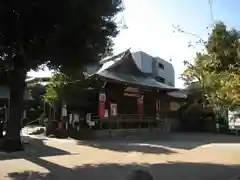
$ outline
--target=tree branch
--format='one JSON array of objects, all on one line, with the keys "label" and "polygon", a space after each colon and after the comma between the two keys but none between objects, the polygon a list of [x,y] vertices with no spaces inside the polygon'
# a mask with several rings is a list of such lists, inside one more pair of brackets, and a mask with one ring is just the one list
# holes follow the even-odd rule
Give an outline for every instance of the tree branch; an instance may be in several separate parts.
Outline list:
[{"label": "tree branch", "polygon": [[[200,36],[194,33],[188,32],[184,30],[179,26],[181,25],[172,25],[172,26],[174,30],[173,32],[175,33],[176,32],[182,33],[188,35],[192,36],[198,39],[200,39],[194,43],[196,44],[194,45],[201,44],[205,47],[207,42]],[[194,47],[191,43],[190,41],[188,47]]]}]

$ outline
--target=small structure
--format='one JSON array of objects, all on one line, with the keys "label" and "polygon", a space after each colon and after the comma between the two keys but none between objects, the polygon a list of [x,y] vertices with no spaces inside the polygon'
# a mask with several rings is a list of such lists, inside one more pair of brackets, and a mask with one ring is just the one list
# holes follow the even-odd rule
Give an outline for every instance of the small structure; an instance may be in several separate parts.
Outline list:
[{"label": "small structure", "polygon": [[32,84],[40,84],[44,86],[49,84],[51,80],[51,77],[28,77],[26,80],[27,83]]},{"label": "small structure", "polygon": [[[10,92],[9,87],[5,85],[1,85],[0,88],[0,116],[1,120],[2,120],[6,121],[8,116],[8,111],[10,103]],[[28,101],[33,100],[33,96],[32,98],[30,91],[27,89],[25,89],[24,93],[24,97],[23,97],[25,102]],[[26,112],[24,110],[23,116],[26,116]]]}]

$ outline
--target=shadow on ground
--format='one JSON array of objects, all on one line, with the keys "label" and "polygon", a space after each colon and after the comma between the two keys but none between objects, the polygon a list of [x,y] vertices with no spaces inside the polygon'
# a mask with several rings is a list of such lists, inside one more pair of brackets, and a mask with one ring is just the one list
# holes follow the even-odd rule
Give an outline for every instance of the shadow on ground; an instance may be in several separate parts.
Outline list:
[{"label": "shadow on ground", "polygon": [[[14,172],[7,175],[13,180],[26,180],[24,179],[33,180],[67,180],[65,179],[73,180],[77,179],[92,180],[98,180],[102,179],[107,180],[112,180],[113,178],[116,180],[126,180],[128,176],[133,170],[140,169],[148,171],[153,176],[155,180],[172,180],[176,179],[187,180],[213,180],[211,179],[226,180],[235,177],[240,173],[240,166],[232,166],[209,164],[201,164],[181,162],[170,162],[166,164],[153,164],[155,165],[147,164],[141,164],[143,165],[135,164],[122,165],[120,164],[103,164],[95,165],[91,164],[82,166],[75,167],[74,169],[70,169],[54,164],[45,164],[44,167],[48,169],[50,173],[31,172],[27,171],[23,172]],[[42,163],[39,164],[43,165]]]},{"label": "shadow on ground", "polygon": [[170,133],[161,143],[164,145],[168,147],[182,149],[188,150],[196,148],[200,146],[201,146],[209,144],[239,144],[240,146],[240,136],[228,135],[219,134],[207,133]]},{"label": "shadow on ground", "polygon": [[[64,167],[46,160],[39,157],[70,155],[71,153],[58,149],[48,146],[44,143],[44,139],[35,139],[31,138],[26,146],[26,151],[4,155],[0,155],[0,160],[4,160],[18,158],[23,158],[31,162],[48,170],[50,173],[45,173],[28,171],[26,166],[26,172],[12,172],[6,175],[13,180],[67,180],[65,179],[73,180],[77,179],[92,180],[98,180],[100,179],[109,180],[114,178],[116,180],[124,180],[130,172],[136,169],[141,169],[149,171],[155,179],[164,180],[178,179],[187,180],[213,180],[211,179],[226,180],[236,176],[240,174],[240,166],[231,166],[216,164],[211,164],[180,162],[171,162],[159,164],[90,164],[81,166],[77,166],[72,169]],[[132,146],[131,149],[126,149],[126,147],[114,147],[114,143],[109,147],[107,147],[108,142],[97,142],[102,146],[105,143],[105,148],[114,148],[118,151],[131,151],[135,149],[139,152],[139,147]],[[142,148],[141,152],[149,152],[154,150],[143,150]],[[160,149],[158,153],[164,153],[165,150]],[[128,141],[125,143],[133,143]],[[178,141],[175,138],[174,142]],[[80,142],[86,144],[86,142]],[[119,141],[117,144],[121,144]],[[90,145],[95,147],[96,145]],[[81,161],[80,157],[78,161]],[[180,140],[181,143],[181,137]]]},{"label": "shadow on ground", "polygon": [[177,153],[173,149],[190,150],[202,146],[210,144],[217,144],[222,143],[227,144],[231,143],[240,145],[240,137],[238,136],[225,135],[221,135],[202,133],[175,133],[162,137],[148,138],[134,137],[127,139],[116,139],[94,140],[88,140],[78,141],[78,144],[92,147],[100,149],[105,149],[113,151],[124,152],[130,152],[132,151],[137,152],[157,154],[168,154]]},{"label": "shadow on ground", "polygon": [[57,156],[65,155],[69,155],[72,154],[66,151],[49,146],[45,144],[44,140],[47,140],[43,138],[27,138],[27,143],[24,144],[25,149],[24,151],[9,153],[0,152],[0,160],[18,159],[22,158],[32,161],[30,160],[36,159],[40,157]]},{"label": "shadow on ground", "polygon": [[95,148],[108,150],[120,152],[136,152],[152,154],[167,154],[178,153],[160,145],[147,143],[149,144],[143,143],[139,143],[128,141],[123,142],[123,141],[83,141],[79,141],[78,144],[81,145],[93,147]]},{"label": "shadow on ground", "polygon": [[[156,154],[171,154],[176,152],[170,148],[189,150],[205,145],[215,143],[213,144],[224,143],[229,143],[240,144],[240,136],[228,135],[208,133],[169,133],[165,134],[157,132],[146,135],[133,135],[126,138],[116,139],[112,138],[99,140],[101,139],[95,140],[85,140],[79,141],[79,144],[97,148],[100,149],[105,149],[114,151],[125,152],[132,152],[130,151],[138,152]],[[38,130],[43,128],[41,127],[31,126],[26,128],[26,131],[35,134],[39,133]],[[74,139],[79,139],[76,137],[71,137]]]}]

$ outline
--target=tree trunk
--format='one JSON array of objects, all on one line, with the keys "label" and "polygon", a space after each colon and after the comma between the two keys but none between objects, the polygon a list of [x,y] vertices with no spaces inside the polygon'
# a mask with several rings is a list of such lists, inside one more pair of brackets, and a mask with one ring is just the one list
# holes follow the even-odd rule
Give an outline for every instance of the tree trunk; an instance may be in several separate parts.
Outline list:
[{"label": "tree trunk", "polygon": [[6,136],[5,140],[1,146],[0,149],[5,150],[3,151],[11,152],[23,150],[23,148],[21,140],[21,131],[22,125],[21,121],[22,117],[23,107],[24,100],[23,99],[25,87],[25,80],[27,72],[23,69],[21,68],[16,68],[10,72],[10,80],[9,84],[10,92],[10,109],[9,118],[6,123]]}]

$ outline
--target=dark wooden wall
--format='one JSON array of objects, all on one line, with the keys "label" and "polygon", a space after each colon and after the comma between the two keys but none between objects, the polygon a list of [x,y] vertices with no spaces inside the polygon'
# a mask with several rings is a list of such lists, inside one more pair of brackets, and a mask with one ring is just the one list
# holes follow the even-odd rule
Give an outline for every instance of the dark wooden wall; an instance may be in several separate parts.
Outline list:
[{"label": "dark wooden wall", "polygon": [[157,94],[156,91],[152,90],[153,91],[144,91],[144,99],[143,104],[144,108],[143,106],[144,112],[144,116],[148,116],[155,117],[157,112],[156,111],[156,104],[157,96],[156,98]]}]

